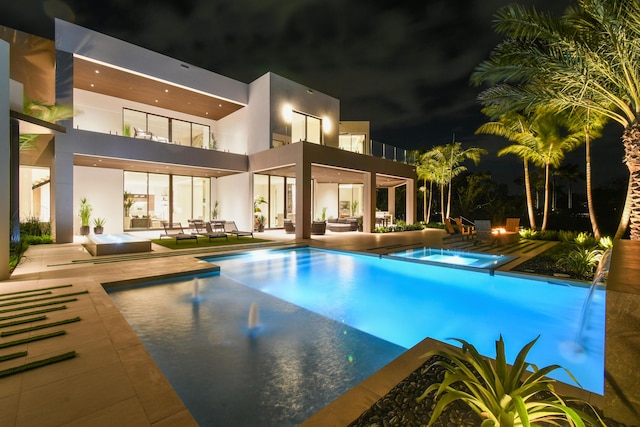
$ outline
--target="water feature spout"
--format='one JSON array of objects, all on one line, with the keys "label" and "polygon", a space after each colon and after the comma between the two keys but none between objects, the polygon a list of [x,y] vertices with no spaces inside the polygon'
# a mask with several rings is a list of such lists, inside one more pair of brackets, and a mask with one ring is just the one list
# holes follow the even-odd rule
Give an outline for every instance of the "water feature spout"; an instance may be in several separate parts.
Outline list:
[{"label": "water feature spout", "polygon": [[583,306],[580,325],[575,341],[579,346],[582,341],[585,329],[588,323],[590,312],[590,308],[592,301],[595,288],[600,284],[606,283],[608,276],[610,265],[612,249],[610,248],[603,253],[595,273],[593,281],[589,289],[587,297]]},{"label": "water feature spout", "polygon": [[250,332],[254,332],[255,331],[259,328],[260,324],[259,319],[259,312],[257,302],[256,304],[255,302],[251,304],[249,312],[248,321],[248,327]]},{"label": "water feature spout", "polygon": [[579,326],[575,338],[572,342],[567,342],[561,343],[561,352],[567,357],[573,359],[581,359],[584,355],[585,351],[584,344],[584,335],[589,322],[590,310],[595,290],[598,285],[606,284],[610,266],[610,262],[612,250],[609,247],[602,255],[595,273],[594,278],[585,299],[581,313]]}]

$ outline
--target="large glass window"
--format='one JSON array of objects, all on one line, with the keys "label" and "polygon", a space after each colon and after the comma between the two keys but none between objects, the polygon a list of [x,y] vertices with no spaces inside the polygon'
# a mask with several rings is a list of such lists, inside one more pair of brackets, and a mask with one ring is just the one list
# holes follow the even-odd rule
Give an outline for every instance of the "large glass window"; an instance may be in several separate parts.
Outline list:
[{"label": "large glass window", "polygon": [[126,171],[124,174],[124,190],[128,196],[128,200],[124,201],[124,229],[149,228],[151,224],[149,218],[148,209],[149,205],[148,200],[148,174],[139,172],[130,172]]},{"label": "large glass window", "polygon": [[148,131],[153,134],[153,138],[162,142],[169,142],[169,119],[165,117],[148,114]]},{"label": "large glass window", "polygon": [[209,148],[210,135],[209,132],[209,126],[199,125],[194,123],[192,126],[192,146],[199,148]]},{"label": "large glass window", "polygon": [[344,150],[353,152],[358,153],[364,153],[364,148],[365,134],[341,134],[339,137],[339,148]]},{"label": "large glass window", "polygon": [[191,146],[191,123],[179,120],[172,120],[172,142],[182,145]]},{"label": "large glass window", "polygon": [[128,136],[153,140],[161,142],[173,142],[181,145],[190,146],[207,149],[215,149],[214,144],[211,143],[211,135],[210,126],[185,121],[128,109],[123,109],[123,127],[126,131],[124,134]]},{"label": "large glass window", "polygon": [[150,228],[162,228],[161,221],[169,221],[170,217],[169,206],[169,184],[170,182],[169,175],[153,174],[148,174],[149,210],[149,216],[151,220]]},{"label": "large glass window", "polygon": [[320,119],[315,117],[296,112],[292,112],[291,133],[291,142],[300,142],[305,141],[320,144],[322,143],[322,123]]},{"label": "large glass window", "polygon": [[[128,109],[124,109],[123,114],[123,125],[125,132],[125,136],[136,137],[136,130],[139,130],[145,132],[147,131],[147,118],[145,113]],[[127,130],[130,135],[126,135]]]},{"label": "large glass window", "polygon": [[339,204],[339,216],[343,217],[362,216],[363,189],[363,184],[339,184],[338,188]]},{"label": "large glass window", "polygon": [[173,222],[179,222],[186,227],[189,219],[202,219],[206,221],[210,220],[210,178],[183,176],[176,176],[124,171],[124,190],[128,195],[130,202],[124,202],[124,229],[137,229],[162,228],[162,221]]},{"label": "large glass window", "polygon": [[290,219],[295,222],[296,202],[296,182],[295,178],[286,178],[286,200],[285,211],[286,213],[285,218]]},{"label": "large glass window", "polygon": [[264,215],[267,221],[266,223],[268,228],[280,228],[284,226],[284,219],[286,218],[295,222],[295,179],[279,176],[273,176],[254,174],[254,198],[257,199],[263,197],[267,203],[256,206],[260,211],[255,213],[256,218],[260,215]]},{"label": "large glass window", "polygon": [[209,178],[193,177],[193,211],[192,218],[196,219],[209,220],[210,214],[210,182]]},{"label": "large glass window", "polygon": [[20,166],[19,170],[20,176],[20,206],[19,213],[21,219],[33,218],[37,218],[42,222],[50,222],[50,168],[24,166]]},{"label": "large glass window", "polygon": [[269,201],[269,227],[273,228],[278,227],[283,227],[284,225],[283,218],[284,220],[285,194],[285,185],[284,187],[285,177],[271,176],[270,182]]},{"label": "large glass window", "polygon": [[173,222],[179,222],[185,225],[187,224],[189,219],[192,219],[192,178],[188,176],[181,176],[173,175]]}]

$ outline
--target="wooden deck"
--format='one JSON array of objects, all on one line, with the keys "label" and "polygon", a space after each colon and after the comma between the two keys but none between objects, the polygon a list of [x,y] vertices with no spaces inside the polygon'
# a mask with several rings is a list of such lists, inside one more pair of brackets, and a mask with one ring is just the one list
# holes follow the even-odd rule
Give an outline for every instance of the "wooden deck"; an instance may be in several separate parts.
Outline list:
[{"label": "wooden deck", "polygon": [[503,271],[507,271],[512,269],[518,265],[536,256],[554,246],[559,242],[555,241],[535,240],[521,239],[517,242],[503,245],[497,245],[470,239],[462,239],[457,235],[443,238],[443,247],[447,249],[456,250],[466,252],[476,252],[514,256],[518,258],[499,267],[498,270]]}]

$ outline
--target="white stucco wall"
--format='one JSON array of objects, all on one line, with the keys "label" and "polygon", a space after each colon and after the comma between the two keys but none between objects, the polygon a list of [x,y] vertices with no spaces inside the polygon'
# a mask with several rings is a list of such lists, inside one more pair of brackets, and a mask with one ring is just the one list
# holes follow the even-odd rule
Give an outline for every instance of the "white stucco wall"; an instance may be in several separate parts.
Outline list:
[{"label": "white stucco wall", "polygon": [[246,154],[248,151],[249,113],[248,108],[245,107],[221,119],[216,122],[216,129],[214,133],[217,143],[217,150],[222,151],[226,151],[239,154]]},{"label": "white stucco wall", "polygon": [[251,182],[249,173],[243,173],[225,177],[217,178],[215,186],[217,187],[216,195],[219,205],[220,212],[219,219],[235,221],[239,229],[248,231],[253,229],[253,205],[251,195]]},{"label": "white stucco wall", "polygon": [[93,234],[93,220],[98,217],[105,218],[104,233],[123,233],[123,171],[117,169],[95,168],[74,166],[73,195],[73,207],[74,219],[73,224],[74,234],[79,234],[81,223],[78,213],[81,198],[86,197],[88,202],[93,206],[93,212],[91,218],[91,230]]},{"label": "white stucco wall", "polygon": [[338,184],[332,183],[318,183],[315,187],[315,204],[314,211],[315,213],[314,218],[319,218],[322,214],[322,208],[327,207],[326,215],[325,213],[326,219],[338,217]]}]

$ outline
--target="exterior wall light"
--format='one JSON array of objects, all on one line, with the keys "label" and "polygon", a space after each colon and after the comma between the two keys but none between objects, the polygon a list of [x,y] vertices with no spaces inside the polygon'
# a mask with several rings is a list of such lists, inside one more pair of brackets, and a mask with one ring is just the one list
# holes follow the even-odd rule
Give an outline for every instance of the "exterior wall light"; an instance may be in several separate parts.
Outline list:
[{"label": "exterior wall light", "polygon": [[290,123],[292,122],[293,114],[293,109],[291,105],[287,104],[285,104],[282,109],[282,114],[285,121],[285,122]]}]

